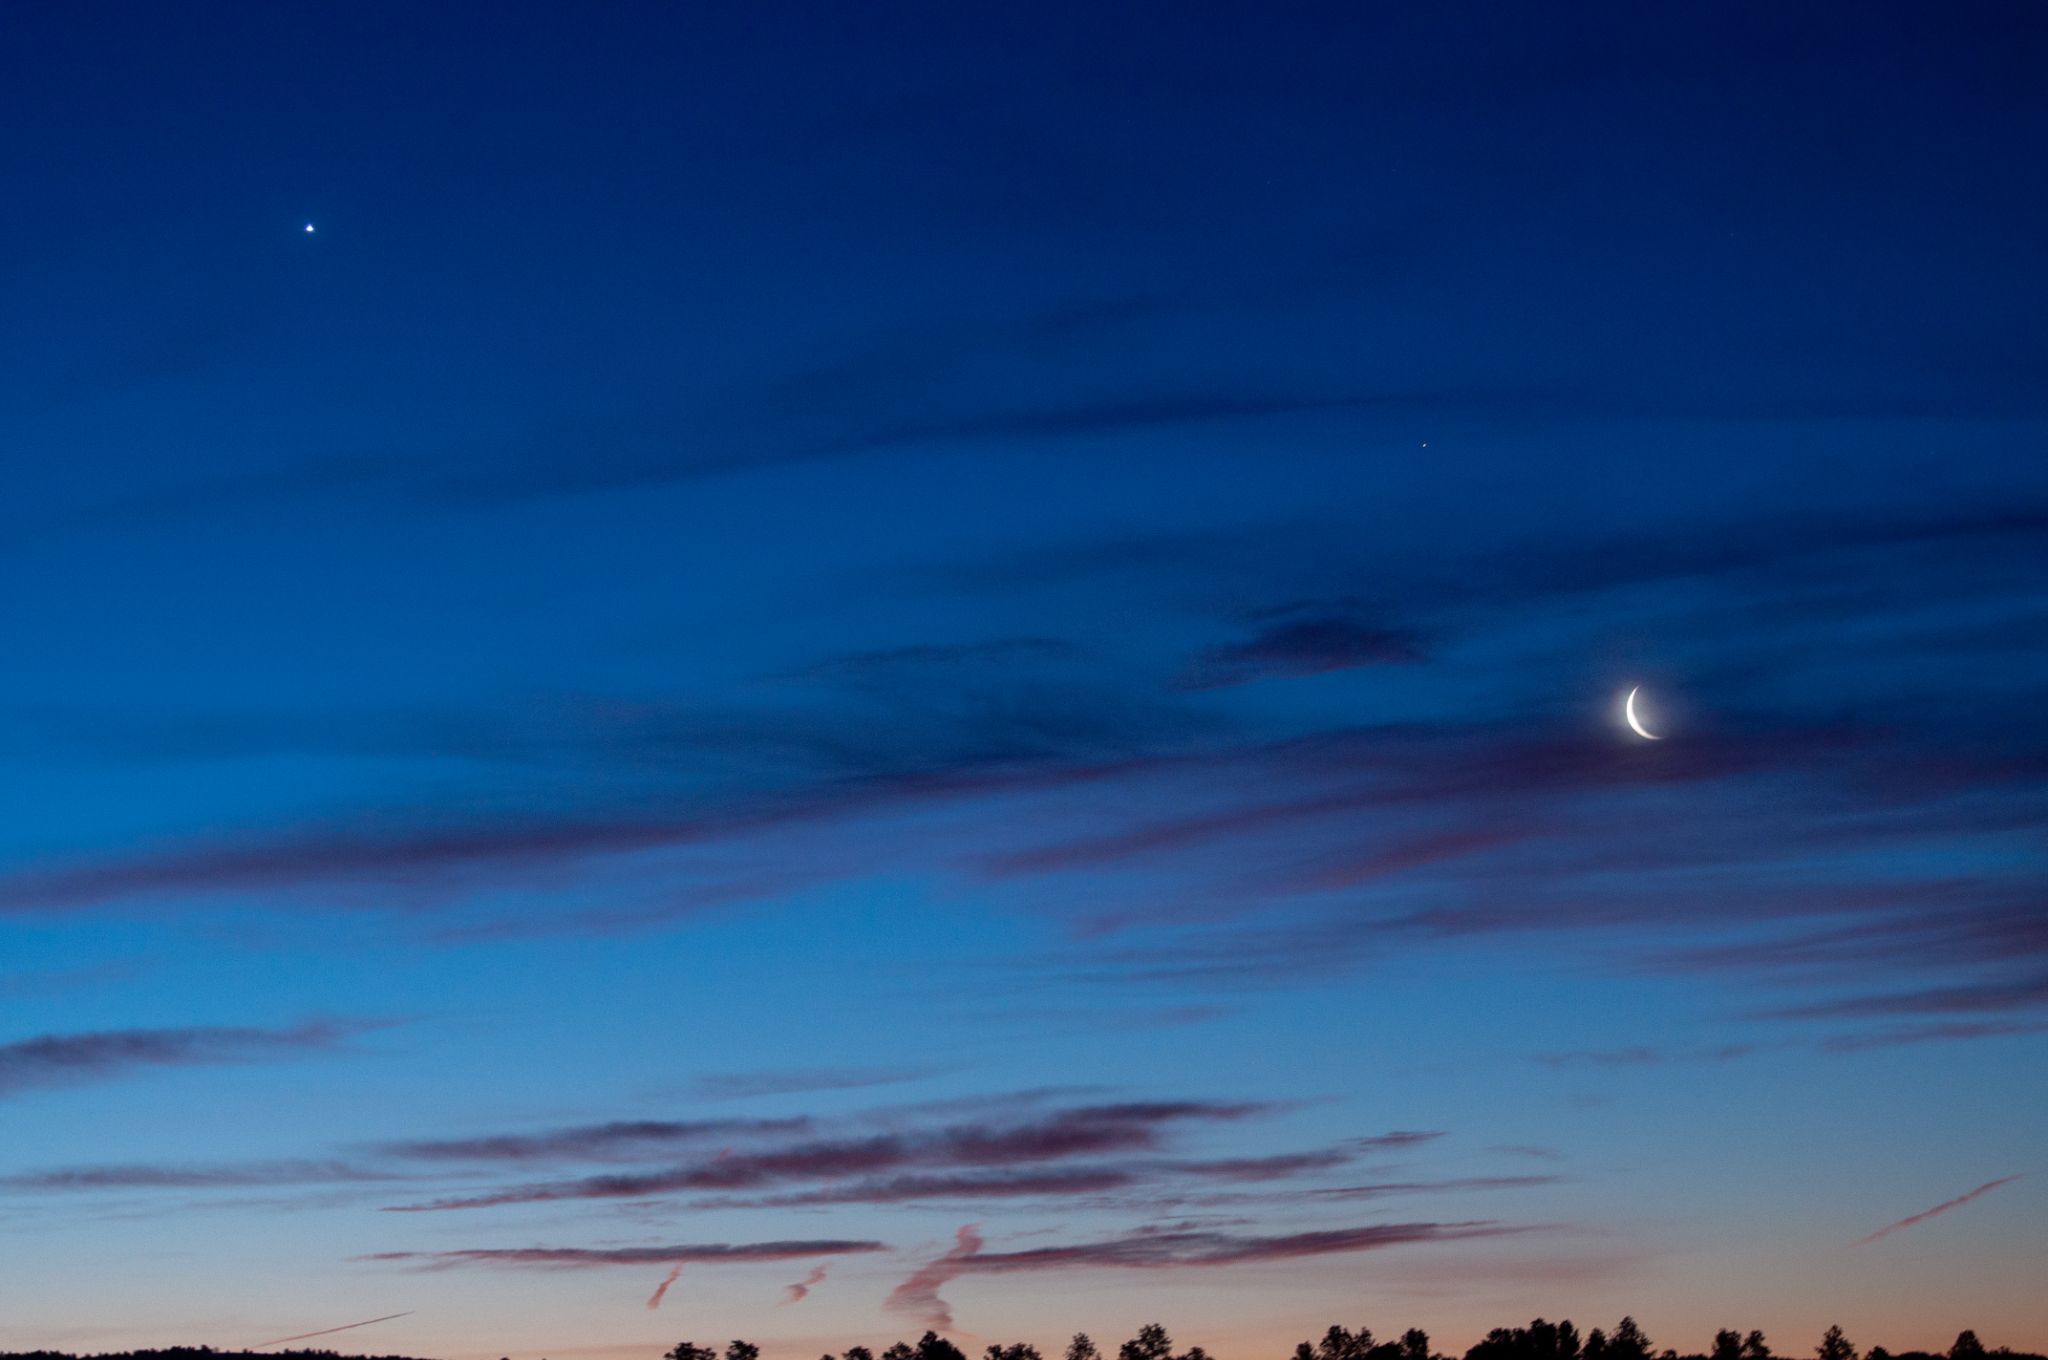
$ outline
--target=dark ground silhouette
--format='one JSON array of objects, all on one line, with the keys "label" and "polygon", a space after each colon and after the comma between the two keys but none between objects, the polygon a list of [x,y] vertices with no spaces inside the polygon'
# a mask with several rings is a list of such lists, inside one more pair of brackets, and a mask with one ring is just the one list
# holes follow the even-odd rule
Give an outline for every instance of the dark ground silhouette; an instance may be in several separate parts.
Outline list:
[{"label": "dark ground silhouette", "polygon": [[[1595,1327],[1582,1336],[1569,1320],[1552,1323],[1540,1318],[1525,1326],[1496,1328],[1464,1353],[1462,1360],[1808,1360],[1807,1353],[1775,1354],[1761,1331],[1719,1330],[1709,1348],[1698,1353],[1656,1348],[1631,1317],[1625,1317],[1610,1330]],[[1427,1333],[1415,1328],[1382,1342],[1367,1328],[1331,1326],[1316,1342],[1302,1341],[1285,1360],[1461,1360],[1433,1351]],[[412,1357],[343,1355],[333,1350],[218,1350],[204,1345],[80,1355],[54,1351],[0,1352],[0,1360],[416,1360]],[[1946,1352],[1891,1351],[1879,1345],[1861,1352],[1837,1327],[1831,1327],[1811,1351],[1812,1360],[2048,1360],[2048,1356],[2001,1347],[1987,1350],[1972,1330],[1964,1330]],[[878,1354],[863,1345],[819,1360],[971,1360],[965,1350],[929,1330],[916,1343],[896,1342]],[[1217,1360],[1198,1345],[1178,1352],[1163,1325],[1149,1324],[1118,1347],[1115,1360]],[[720,1349],[684,1341],[671,1348],[658,1360],[760,1360],[759,1346],[736,1339]],[[1037,1348],[1027,1343],[986,1345],[980,1360],[1047,1360]],[[1105,1360],[1104,1354],[1086,1334],[1076,1334],[1058,1360]]]}]

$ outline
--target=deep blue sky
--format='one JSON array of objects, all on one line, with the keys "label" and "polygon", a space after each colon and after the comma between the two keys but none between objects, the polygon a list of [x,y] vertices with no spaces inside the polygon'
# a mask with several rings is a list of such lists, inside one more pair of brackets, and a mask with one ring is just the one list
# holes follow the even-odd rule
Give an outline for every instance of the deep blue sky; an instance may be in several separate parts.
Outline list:
[{"label": "deep blue sky", "polygon": [[[1162,1317],[1227,1360],[1259,1360],[1341,1316],[1463,1347],[1497,1321],[1634,1314],[1681,1351],[1738,1322],[1797,1352],[1831,1320],[1867,1344],[1944,1345],[1959,1327],[2039,1349],[2048,955],[2041,831],[2048,804],[2048,269],[2048,19],[2038,6],[35,5],[0,14],[0,578],[0,1347],[251,1342],[411,1308],[364,1343],[444,1357],[654,1355],[681,1335],[756,1335],[779,1360],[923,1329],[1049,1343]],[[1980,1197],[1865,1244],[1884,1226],[1998,1181]],[[1659,742],[1618,721],[1634,686]]]}]

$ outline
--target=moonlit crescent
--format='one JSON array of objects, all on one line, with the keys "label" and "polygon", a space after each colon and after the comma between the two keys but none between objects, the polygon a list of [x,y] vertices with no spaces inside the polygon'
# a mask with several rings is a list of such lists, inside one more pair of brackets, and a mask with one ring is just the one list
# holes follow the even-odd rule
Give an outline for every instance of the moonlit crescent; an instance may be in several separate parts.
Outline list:
[{"label": "moonlit crescent", "polygon": [[1626,721],[1636,734],[1647,740],[1657,740],[1661,739],[1658,735],[1648,730],[1637,717],[1635,706],[1636,699],[1640,686],[1630,690],[1625,703],[1625,713]]}]

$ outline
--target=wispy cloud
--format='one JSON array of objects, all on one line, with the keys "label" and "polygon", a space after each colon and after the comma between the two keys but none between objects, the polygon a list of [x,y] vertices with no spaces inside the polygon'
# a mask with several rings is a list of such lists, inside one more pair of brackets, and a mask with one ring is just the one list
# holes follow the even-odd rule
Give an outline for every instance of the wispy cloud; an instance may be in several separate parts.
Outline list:
[{"label": "wispy cloud", "polygon": [[774,678],[828,680],[849,683],[901,683],[907,674],[931,670],[957,671],[988,666],[1007,666],[1067,658],[1076,653],[1075,645],[1051,637],[1008,637],[965,643],[932,644],[924,643],[861,650],[828,656]]},{"label": "wispy cloud", "polygon": [[[806,1207],[839,1204],[881,1204],[1042,1198],[1069,1199],[1193,1179],[1247,1186],[1307,1176],[1349,1165],[1367,1152],[1401,1150],[1418,1146],[1441,1134],[1399,1132],[1345,1141],[1334,1146],[1302,1152],[1194,1159],[1133,1158],[1110,1164],[1009,1167],[991,1171],[925,1172],[833,1182],[815,1189],[771,1195],[724,1196],[693,1200],[690,1207],[705,1210]],[[1405,1189],[1502,1187],[1534,1182],[1529,1178],[1499,1178],[1493,1181],[1438,1181],[1379,1187],[1383,1194]]]},{"label": "wispy cloud", "polygon": [[1487,1151],[1503,1155],[1542,1161],[1563,1161],[1564,1154],[1557,1149],[1542,1145],[1524,1144],[1498,1144],[1487,1147]]},{"label": "wispy cloud", "polygon": [[1006,1171],[990,1173],[919,1174],[858,1180],[795,1193],[744,1197],[725,1196],[692,1201],[691,1207],[704,1210],[810,1207],[843,1204],[891,1204],[932,1201],[1060,1197],[1097,1193],[1129,1186],[1140,1180],[1141,1170],[1124,1167],[1084,1167],[1036,1171]]},{"label": "wispy cloud", "polygon": [[285,1028],[229,1027],[195,1027],[127,1030],[45,1035],[0,1045],[0,1099],[30,1090],[109,1080],[152,1069],[267,1062],[338,1050],[351,1038],[377,1026],[369,1022],[321,1020]]},{"label": "wispy cloud", "polygon": [[984,1240],[973,1224],[959,1229],[954,1248],[912,1273],[889,1296],[888,1307],[921,1318],[927,1326],[943,1329],[953,1325],[953,1314],[938,1292],[955,1278],[972,1273],[1009,1273],[1103,1267],[1149,1269],[1216,1266],[1378,1250],[1407,1245],[1503,1235],[1527,1230],[1488,1222],[1439,1223],[1415,1222],[1330,1229],[1268,1236],[1240,1235],[1209,1231],[1169,1231],[1140,1233],[1074,1245],[1046,1247],[1003,1253],[984,1253]]},{"label": "wispy cloud", "polygon": [[1303,1198],[1370,1199],[1396,1195],[1449,1191],[1517,1189],[1538,1187],[1560,1183],[1564,1178],[1554,1175],[1525,1175],[1521,1176],[1478,1176],[1363,1184],[1312,1189],[1298,1192]]},{"label": "wispy cloud", "polygon": [[[1724,677],[1698,680],[1696,721],[1674,742],[1629,745],[1557,701],[1558,685],[1586,688],[1584,675],[1546,675],[1540,694],[1510,695],[1502,711],[1345,727],[1268,712],[1255,722],[1225,711],[1253,698],[1172,691],[1184,637],[1144,662],[1107,657],[1090,683],[981,690],[1016,658],[1044,660],[1046,638],[1016,636],[871,648],[819,664],[836,677],[890,675],[888,685],[781,685],[797,704],[710,719],[679,702],[588,702],[604,718],[521,724],[448,713],[400,743],[407,752],[444,750],[452,730],[465,757],[519,764],[590,796],[504,821],[430,812],[351,817],[290,832],[248,827],[217,842],[58,864],[0,879],[0,913],[48,912],[159,896],[210,900],[288,893],[297,901],[433,905],[442,941],[549,931],[633,931],[715,905],[783,900],[824,884],[901,873],[1016,895],[1063,922],[1085,909],[1091,922],[1034,964],[1080,980],[1272,988],[1354,971],[1370,960],[1496,936],[1596,952],[1610,966],[1648,972],[1716,971],[1758,989],[1757,1019],[2004,1018],[2048,1005],[2037,974],[2048,953],[2037,866],[2010,851],[2048,809],[2048,760],[2033,729],[1958,739],[1913,711],[1846,702],[1823,713],[1796,711]],[[1733,612],[1754,601],[1759,565],[1938,550],[1945,557],[1998,549],[2048,521],[2031,508],[1851,524],[1804,520],[1666,540],[1629,540],[1446,566],[1446,580],[1384,590],[1430,639],[1499,626],[1506,614],[1680,577]],[[1275,613],[1245,613],[1251,634],[1206,659],[1300,668],[1374,656],[1372,631],[1400,632],[1337,585]],[[540,872],[630,885],[632,904],[593,911],[583,894],[496,899],[491,890]],[[1097,545],[1075,568],[1089,573],[1216,553],[1206,543]],[[653,751],[664,771],[724,751],[732,777],[642,798]],[[1983,871],[1936,881],[1924,866],[1971,843],[1992,848]],[[734,1079],[733,1096],[771,1093],[778,1076]]]},{"label": "wispy cloud", "polygon": [[2022,1178],[2018,1173],[1986,1183],[1952,1199],[1883,1227],[1856,1242],[1856,1246],[1868,1245],[1897,1232],[1941,1215],[1970,1202],[1996,1189]]},{"label": "wispy cloud", "polygon": [[1447,1137],[1447,1132],[1440,1130],[1395,1130],[1386,1133],[1353,1139],[1353,1145],[1364,1150],[1391,1150],[1415,1147]]},{"label": "wispy cloud", "polygon": [[1863,995],[1782,1008],[1769,1013],[1774,1018],[1821,1019],[1958,1014],[1978,1014],[2048,1007],[2048,974],[2018,981],[1917,989],[1912,991]]},{"label": "wispy cloud", "polygon": [[1237,1182],[1254,1182],[1292,1177],[1306,1172],[1330,1169],[1348,1164],[1356,1155],[1355,1144],[1316,1151],[1171,1163],[1171,1170],[1184,1174]]},{"label": "wispy cloud", "polygon": [[1244,641],[1208,648],[1190,661],[1178,681],[1180,688],[1194,690],[1232,687],[1267,679],[1311,676],[1369,666],[1414,664],[1426,659],[1420,639],[1411,631],[1365,622],[1343,615],[1324,614],[1272,622]]},{"label": "wispy cloud", "polygon": [[466,1266],[491,1266],[567,1270],[788,1260],[889,1251],[888,1245],[877,1241],[849,1239],[815,1239],[735,1244],[713,1243],[604,1248],[545,1247],[511,1248],[484,1248],[426,1252],[398,1251],[365,1254],[354,1260],[407,1264],[430,1269]]},{"label": "wispy cloud", "polygon": [[684,1269],[684,1265],[678,1264],[673,1267],[657,1286],[644,1306],[650,1311],[658,1310],[670,1288],[677,1282]]},{"label": "wispy cloud", "polygon": [[807,1117],[678,1121],[650,1120],[617,1121],[568,1127],[527,1134],[494,1134],[471,1137],[393,1142],[379,1145],[378,1151],[387,1156],[436,1161],[476,1163],[558,1160],[600,1160],[648,1155],[675,1146],[736,1137],[754,1138],[802,1133],[812,1125]]},{"label": "wispy cloud", "polygon": [[1618,1068],[1660,1065],[1677,1062],[1728,1062],[1749,1056],[1756,1051],[1756,1044],[1725,1044],[1701,1048],[1676,1050],[1647,1046],[1633,1046],[1609,1049],[1567,1051],[1532,1055],[1531,1061],[1550,1068]]},{"label": "wispy cloud", "polygon": [[792,1304],[803,1301],[814,1287],[822,1283],[827,1276],[827,1267],[822,1265],[814,1268],[803,1280],[787,1285],[788,1297],[784,1302]]},{"label": "wispy cloud", "polygon": [[859,1089],[914,1082],[935,1074],[936,1068],[839,1067],[715,1074],[698,1077],[688,1088],[695,1097],[708,1100],[743,1100],[790,1094]]},{"label": "wispy cloud", "polygon": [[2018,1037],[2048,1032],[2048,1022],[1991,1021],[1954,1021],[1902,1026],[1862,1033],[1831,1036],[1820,1043],[1823,1050],[1842,1053],[1933,1043],[1965,1042],[1991,1038]]},{"label": "wispy cloud", "polygon": [[950,1329],[954,1322],[950,1307],[938,1291],[968,1269],[965,1263],[978,1256],[985,1244],[977,1225],[969,1224],[956,1229],[955,1245],[942,1255],[920,1267],[893,1289],[886,1301],[886,1307],[918,1317],[933,1329]]},{"label": "wispy cloud", "polygon": [[347,1162],[311,1160],[281,1160],[219,1165],[125,1164],[62,1168],[0,1176],[0,1188],[21,1192],[80,1192],[120,1190],[202,1189],[387,1182],[406,1179],[404,1174]]},{"label": "wispy cloud", "polygon": [[565,1200],[642,1198],[696,1191],[742,1190],[804,1180],[871,1175],[905,1169],[1001,1166],[1051,1161],[1075,1156],[1158,1148],[1168,1126],[1189,1121],[1236,1121],[1263,1111],[1258,1104],[1181,1101],[1080,1106],[1010,1123],[958,1123],[927,1132],[894,1132],[858,1138],[820,1139],[748,1151],[731,1150],[704,1161],[660,1169],[511,1187],[484,1193],[395,1207],[401,1212],[471,1209]]}]

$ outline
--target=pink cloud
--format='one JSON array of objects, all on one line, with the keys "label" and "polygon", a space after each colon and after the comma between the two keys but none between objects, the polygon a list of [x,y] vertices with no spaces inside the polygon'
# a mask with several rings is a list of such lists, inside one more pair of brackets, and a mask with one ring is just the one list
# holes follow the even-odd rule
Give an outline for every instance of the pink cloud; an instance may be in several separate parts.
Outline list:
[{"label": "pink cloud", "polygon": [[824,1281],[828,1267],[821,1265],[814,1268],[803,1280],[786,1286],[789,1296],[786,1302],[792,1304],[800,1302],[807,1297],[811,1289]]},{"label": "pink cloud", "polygon": [[656,1288],[646,1303],[646,1308],[650,1311],[658,1309],[670,1287],[677,1281],[684,1269],[684,1265],[676,1264]]}]

